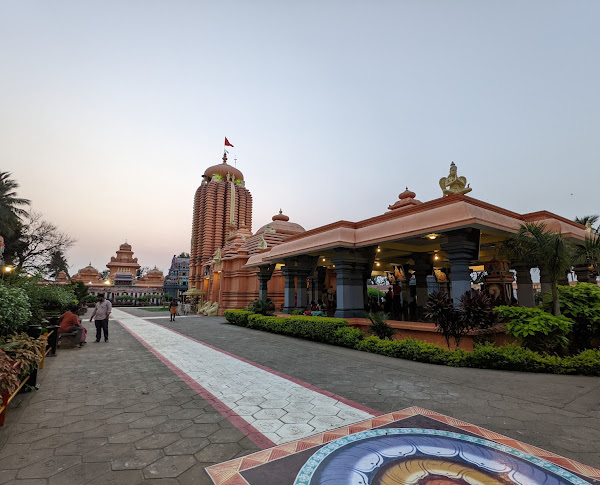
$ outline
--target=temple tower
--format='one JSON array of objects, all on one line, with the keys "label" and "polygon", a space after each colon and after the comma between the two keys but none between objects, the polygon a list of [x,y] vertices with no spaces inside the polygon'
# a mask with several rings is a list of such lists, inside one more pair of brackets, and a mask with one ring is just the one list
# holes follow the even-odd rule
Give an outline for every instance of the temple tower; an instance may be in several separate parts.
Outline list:
[{"label": "temple tower", "polygon": [[191,245],[189,287],[199,288],[205,272],[205,267],[217,250],[224,247],[228,237],[232,236],[241,226],[251,229],[252,213],[252,196],[246,188],[242,172],[227,164],[227,153],[223,157],[223,163],[207,168],[203,176],[203,181],[195,193]]}]

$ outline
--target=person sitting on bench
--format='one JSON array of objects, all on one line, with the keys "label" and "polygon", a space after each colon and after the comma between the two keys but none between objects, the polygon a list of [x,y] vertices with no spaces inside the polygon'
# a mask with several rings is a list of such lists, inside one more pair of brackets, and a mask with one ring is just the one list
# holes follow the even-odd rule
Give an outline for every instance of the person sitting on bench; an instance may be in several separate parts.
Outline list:
[{"label": "person sitting on bench", "polygon": [[82,325],[77,315],[78,307],[75,305],[70,305],[67,311],[60,317],[58,322],[60,326],[58,330],[58,334],[72,333],[76,333],[76,338],[75,345],[81,347],[85,343],[87,330]]}]

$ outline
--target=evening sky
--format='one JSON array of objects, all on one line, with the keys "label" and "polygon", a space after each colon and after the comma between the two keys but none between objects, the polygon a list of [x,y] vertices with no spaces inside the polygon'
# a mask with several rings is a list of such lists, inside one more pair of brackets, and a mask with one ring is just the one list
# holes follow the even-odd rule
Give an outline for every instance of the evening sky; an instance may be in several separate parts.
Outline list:
[{"label": "evening sky", "polygon": [[265,224],[280,209],[307,229],[342,219],[356,221],[385,212],[407,185],[424,202],[442,195],[438,183],[453,160],[474,189],[470,196],[522,213],[545,209],[569,218],[600,212],[598,198],[600,139],[599,1],[424,1],[309,1],[0,0],[0,171],[10,171],[21,186],[18,194],[33,201],[33,208],[79,241],[68,254],[72,273],[91,262],[100,271],[126,238],[143,264],[166,270],[173,254],[189,250],[193,197],[206,167],[220,162],[225,135],[234,145],[229,158],[236,157],[254,201],[253,230]]}]

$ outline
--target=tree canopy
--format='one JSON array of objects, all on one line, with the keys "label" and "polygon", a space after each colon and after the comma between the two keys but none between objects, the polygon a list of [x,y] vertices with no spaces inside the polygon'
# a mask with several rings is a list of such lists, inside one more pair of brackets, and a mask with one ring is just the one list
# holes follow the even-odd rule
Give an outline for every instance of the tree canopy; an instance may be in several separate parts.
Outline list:
[{"label": "tree canopy", "polygon": [[19,186],[17,182],[11,179],[11,172],[0,172],[0,234],[7,237],[13,236],[21,224],[22,218],[26,217],[28,213],[23,207],[30,205],[30,200],[17,197],[16,190]]}]

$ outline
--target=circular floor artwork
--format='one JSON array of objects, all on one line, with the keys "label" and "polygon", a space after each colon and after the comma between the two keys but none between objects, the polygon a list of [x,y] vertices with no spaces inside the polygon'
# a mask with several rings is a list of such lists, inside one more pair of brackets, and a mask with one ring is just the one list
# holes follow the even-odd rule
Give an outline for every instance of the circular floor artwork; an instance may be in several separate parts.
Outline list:
[{"label": "circular floor artwork", "polygon": [[451,432],[428,429],[404,428],[390,428],[360,432],[334,441],[319,449],[305,464],[297,476],[294,485],[571,485],[589,485],[587,481],[547,461],[507,446],[479,438]]}]

